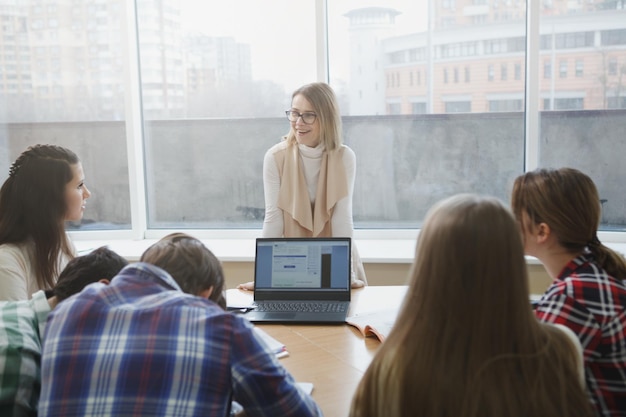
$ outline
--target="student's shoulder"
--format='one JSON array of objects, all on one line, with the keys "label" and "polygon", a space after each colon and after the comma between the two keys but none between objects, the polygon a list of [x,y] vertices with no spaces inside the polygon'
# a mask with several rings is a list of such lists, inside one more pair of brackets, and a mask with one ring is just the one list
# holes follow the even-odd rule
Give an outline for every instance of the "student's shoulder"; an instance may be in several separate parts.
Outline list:
[{"label": "student's shoulder", "polygon": [[30,257],[30,251],[20,245],[10,244],[4,244],[0,246],[0,299],[5,300],[21,300],[29,298],[29,285],[35,286],[34,276],[31,274]]},{"label": "student's shoulder", "polygon": [[570,276],[562,277],[554,282],[546,291],[537,305],[537,312],[554,311],[577,311],[577,314],[595,315],[605,307],[607,302],[610,298],[598,280],[588,276],[574,274]]},{"label": "student's shoulder", "polygon": [[575,297],[579,299],[581,294],[594,294],[602,291],[610,285],[611,277],[598,267],[594,267],[590,264],[584,268],[580,268],[572,273],[562,277],[553,284],[554,289]]},{"label": "student's shoulder", "polygon": [[[577,275],[571,275],[569,276],[564,276],[556,280],[554,280],[545,292],[542,298],[545,300],[548,299],[553,299],[563,297],[572,298],[574,301],[580,298],[578,293],[581,288],[585,286],[585,282],[586,280]],[[596,287],[595,283],[591,286]]]},{"label": "student's shoulder", "polygon": [[31,250],[31,246],[25,243],[21,244],[10,243],[0,244],[0,259],[8,259],[23,258],[27,257]]}]

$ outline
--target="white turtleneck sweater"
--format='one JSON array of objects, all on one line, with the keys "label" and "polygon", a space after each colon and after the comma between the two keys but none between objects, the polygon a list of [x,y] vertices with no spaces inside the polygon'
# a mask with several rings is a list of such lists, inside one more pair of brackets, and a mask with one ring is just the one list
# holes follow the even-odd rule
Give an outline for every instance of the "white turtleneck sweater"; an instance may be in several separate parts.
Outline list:
[{"label": "white turtleneck sweater", "polygon": [[[273,155],[277,151],[287,147],[287,141],[283,140],[275,145],[265,153],[263,165],[263,174],[265,205],[265,216],[262,233],[263,237],[283,237],[283,212],[277,205],[281,181],[278,168]],[[331,225],[333,236],[338,237],[353,237],[352,201],[356,170],[356,157],[354,153],[349,147],[342,145],[345,149],[343,153],[343,163],[346,170],[346,176],[348,183],[348,195],[337,202],[331,220]],[[322,157],[325,147],[321,144],[314,148],[300,144],[298,145],[301,163],[303,169],[312,206],[314,205]]]}]

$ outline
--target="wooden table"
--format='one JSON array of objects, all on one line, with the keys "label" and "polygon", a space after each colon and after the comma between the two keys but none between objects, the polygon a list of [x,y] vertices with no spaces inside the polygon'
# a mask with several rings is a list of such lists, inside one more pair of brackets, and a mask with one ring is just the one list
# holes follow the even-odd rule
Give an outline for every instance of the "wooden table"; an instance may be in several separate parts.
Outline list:
[{"label": "wooden table", "polygon": [[[258,324],[262,329],[286,345],[289,356],[279,360],[298,382],[312,382],[314,386],[312,396],[319,405],[326,417],[343,417],[348,415],[353,394],[362,376],[380,345],[378,339],[370,337],[365,338],[356,328],[345,324],[337,325]],[[400,304],[406,292],[406,286],[370,286],[359,289],[352,290],[352,301],[349,315],[393,308]],[[236,290],[228,290],[229,305],[232,298],[252,299],[252,293]]]}]

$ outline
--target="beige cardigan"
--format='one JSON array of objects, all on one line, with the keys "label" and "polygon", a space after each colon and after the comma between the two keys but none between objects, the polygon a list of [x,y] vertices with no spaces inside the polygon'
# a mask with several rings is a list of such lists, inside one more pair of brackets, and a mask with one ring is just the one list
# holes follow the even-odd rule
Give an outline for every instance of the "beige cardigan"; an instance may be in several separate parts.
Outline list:
[{"label": "beige cardigan", "polygon": [[274,157],[276,161],[281,181],[277,205],[284,212],[284,235],[292,237],[328,237],[332,236],[331,222],[330,222],[335,204],[342,198],[348,195],[347,181],[342,159],[344,148],[329,152],[323,153],[314,207],[311,205],[309,197],[297,146],[291,145],[286,147],[284,151],[275,153]]},{"label": "beige cardigan", "polygon": [[[348,195],[348,187],[343,158],[345,148],[341,147],[334,151],[324,152],[322,159],[316,192],[315,203],[312,208],[306,182],[301,164],[297,145],[291,144],[282,151],[273,154],[278,168],[281,181],[277,205],[283,212],[283,218],[284,236],[295,237],[332,237],[332,231],[331,220],[334,208],[337,202]],[[359,255],[355,245],[352,244],[352,270],[351,279],[353,287],[359,287],[367,284],[365,272]]]}]

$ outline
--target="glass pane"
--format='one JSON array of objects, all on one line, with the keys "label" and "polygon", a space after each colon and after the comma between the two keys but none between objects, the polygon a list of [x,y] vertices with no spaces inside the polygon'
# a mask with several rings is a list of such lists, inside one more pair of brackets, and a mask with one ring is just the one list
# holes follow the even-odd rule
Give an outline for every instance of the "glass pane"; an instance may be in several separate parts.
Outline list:
[{"label": "glass pane", "polygon": [[192,0],[167,0],[158,2],[138,0],[139,39],[145,136],[148,199],[148,225],[152,228],[261,228],[264,211],[262,165],[264,152],[288,132],[289,124],[284,112],[290,105],[291,92],[301,85],[316,80],[315,7],[313,0],[260,2],[256,0],[233,0],[226,2],[204,2]]},{"label": "glass pane", "polygon": [[69,225],[73,229],[130,229],[130,201],[124,118],[124,49],[123,26],[124,0],[84,2],[22,0],[18,2],[1,2],[0,7],[0,121],[0,182],[7,178],[9,165],[31,144],[59,144],[76,152],[83,165],[87,184],[92,193],[81,223]]},{"label": "glass pane", "polygon": [[626,131],[626,11],[621,2],[596,0],[582,3],[570,2],[554,2],[542,9],[540,28],[542,39],[541,46],[542,76],[539,94],[542,100],[541,113],[539,166],[555,168],[569,166],[587,173],[595,182],[599,190],[603,211],[600,229],[605,231],[626,230],[626,195],[624,191],[624,179],[626,175],[626,166],[623,162],[623,157],[626,153],[626,142],[624,135]]},{"label": "glass pane", "polygon": [[494,195],[508,202],[511,181],[524,170],[524,125],[525,1],[493,2],[469,0],[420,1],[398,0],[390,7],[388,2],[369,2],[367,7],[351,0],[334,0],[329,2],[330,81],[341,98],[346,143],[355,150],[357,157],[357,175],[354,199],[355,226],[361,228],[419,227],[426,212],[434,202],[460,191]]}]

